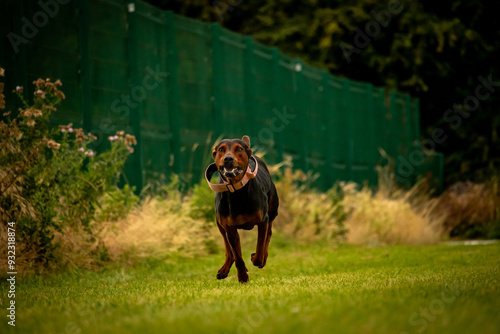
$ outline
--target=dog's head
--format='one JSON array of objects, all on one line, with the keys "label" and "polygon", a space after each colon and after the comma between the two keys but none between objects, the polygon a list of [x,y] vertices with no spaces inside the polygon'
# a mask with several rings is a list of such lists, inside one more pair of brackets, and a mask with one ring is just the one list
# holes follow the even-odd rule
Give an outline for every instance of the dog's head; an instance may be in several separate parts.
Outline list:
[{"label": "dog's head", "polygon": [[241,139],[224,139],[213,148],[212,154],[218,169],[219,173],[231,183],[238,183],[243,177],[247,169],[252,152],[250,148],[250,141],[249,137],[245,135]]}]

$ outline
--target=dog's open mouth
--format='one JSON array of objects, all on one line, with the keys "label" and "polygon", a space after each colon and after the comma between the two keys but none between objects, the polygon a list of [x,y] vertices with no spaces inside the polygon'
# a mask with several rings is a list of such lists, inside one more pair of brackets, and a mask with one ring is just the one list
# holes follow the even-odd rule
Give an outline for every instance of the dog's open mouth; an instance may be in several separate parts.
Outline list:
[{"label": "dog's open mouth", "polygon": [[240,167],[231,167],[221,166],[219,169],[219,170],[223,176],[228,177],[235,177],[243,173],[243,169]]}]

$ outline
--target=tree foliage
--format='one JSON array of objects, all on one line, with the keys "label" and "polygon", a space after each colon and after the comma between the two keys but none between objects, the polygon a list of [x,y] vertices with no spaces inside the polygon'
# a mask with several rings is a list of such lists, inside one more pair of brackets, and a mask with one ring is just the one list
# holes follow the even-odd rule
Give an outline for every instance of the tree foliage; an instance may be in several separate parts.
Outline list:
[{"label": "tree foliage", "polygon": [[434,129],[440,128],[446,132],[447,140],[435,148],[445,154],[445,180],[449,183],[462,179],[484,180],[498,174],[500,163],[500,141],[498,133],[500,127],[499,96],[500,87],[493,85],[488,98],[480,100],[477,109],[471,110],[470,116],[463,117],[459,126],[447,120],[445,113],[451,109],[450,115],[457,115],[457,111],[464,109],[464,100],[469,96],[474,96],[479,76],[486,78],[491,75],[493,83],[499,82],[500,29],[497,25],[494,2],[466,0],[436,2],[427,0],[417,1],[335,0],[273,0],[269,1],[217,0],[207,2],[199,0],[182,1],[148,0],[153,4],[180,14],[207,21],[217,21],[223,26],[236,32],[251,35],[260,42],[277,47],[285,53],[299,57],[312,64],[327,69],[333,74],[398,90],[420,98],[421,108],[422,136],[427,138]]}]

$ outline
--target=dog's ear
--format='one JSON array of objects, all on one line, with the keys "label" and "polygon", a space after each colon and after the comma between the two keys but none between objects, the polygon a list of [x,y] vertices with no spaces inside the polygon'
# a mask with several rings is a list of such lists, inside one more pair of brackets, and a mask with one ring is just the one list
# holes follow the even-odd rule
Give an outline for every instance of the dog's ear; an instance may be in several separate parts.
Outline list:
[{"label": "dog's ear", "polygon": [[246,135],[244,135],[241,140],[248,146],[249,149],[250,147],[250,138]]},{"label": "dog's ear", "polygon": [[246,148],[246,152],[248,156],[248,157],[252,156],[253,153],[251,149],[250,148],[250,138],[246,135],[244,135],[241,140],[246,144],[248,148]]}]

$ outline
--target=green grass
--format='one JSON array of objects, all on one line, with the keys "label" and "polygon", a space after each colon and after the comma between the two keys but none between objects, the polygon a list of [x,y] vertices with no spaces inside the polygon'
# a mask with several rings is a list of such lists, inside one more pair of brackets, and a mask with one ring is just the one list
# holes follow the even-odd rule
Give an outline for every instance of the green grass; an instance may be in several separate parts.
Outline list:
[{"label": "green grass", "polygon": [[[271,253],[265,269],[257,269],[247,260],[251,280],[245,285],[238,283],[234,266],[227,280],[215,280],[216,272],[223,262],[222,253],[195,260],[174,260],[143,264],[137,268],[108,268],[99,272],[79,271],[45,277],[25,277],[17,282],[17,316],[15,329],[8,325],[4,314],[0,326],[1,333],[299,333],[500,333],[500,244],[472,246],[428,246],[416,247],[398,246],[374,248],[343,246],[336,248],[325,246],[280,246],[279,242],[271,243]],[[2,308],[5,315],[6,294],[2,292]],[[252,249],[244,248],[244,255],[249,258]]]}]

